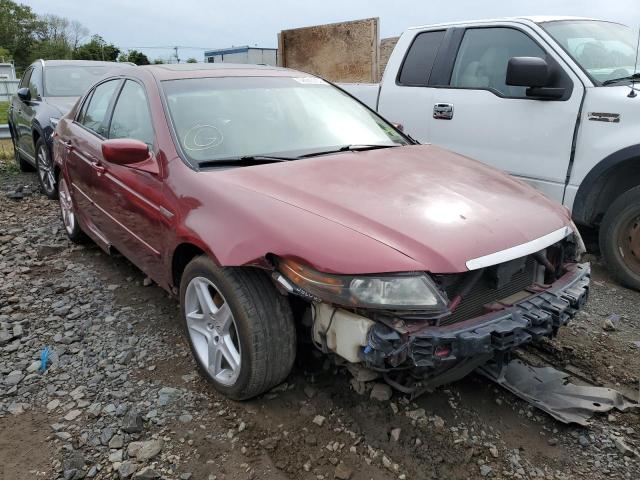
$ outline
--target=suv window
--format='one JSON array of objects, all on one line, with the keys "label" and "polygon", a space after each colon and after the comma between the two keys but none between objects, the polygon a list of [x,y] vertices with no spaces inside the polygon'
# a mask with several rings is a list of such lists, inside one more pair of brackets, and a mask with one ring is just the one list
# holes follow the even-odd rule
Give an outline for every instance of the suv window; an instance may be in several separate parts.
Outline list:
[{"label": "suv window", "polygon": [[41,65],[36,65],[32,70],[28,85],[30,92],[31,98],[35,100],[41,97],[42,93],[41,79],[42,75],[42,69]]},{"label": "suv window", "polygon": [[546,57],[544,50],[529,37],[520,31],[512,28],[498,27],[496,28],[479,28],[466,30],[454,65],[450,85],[454,87],[478,89],[489,89],[507,97],[526,98],[526,87],[513,86],[505,85],[508,60],[513,57]]},{"label": "suv window", "polygon": [[111,101],[116,89],[120,83],[120,79],[108,81],[99,85],[95,88],[84,113],[79,122],[87,128],[102,136],[106,136],[106,128],[104,124],[105,117]]},{"label": "suv window", "polygon": [[402,65],[398,81],[401,85],[416,86],[427,86],[437,52],[446,31],[432,31],[421,33],[415,37],[414,41],[410,47]]},{"label": "suv window", "polygon": [[129,80],[127,80],[119,96],[113,112],[109,130],[109,138],[129,138],[139,140],[151,146],[153,145],[154,135],[151,118],[144,89],[139,83]]},{"label": "suv window", "polygon": [[28,86],[31,75],[33,71],[33,68],[29,68],[24,74],[20,82],[19,87],[19,88],[23,88]]}]

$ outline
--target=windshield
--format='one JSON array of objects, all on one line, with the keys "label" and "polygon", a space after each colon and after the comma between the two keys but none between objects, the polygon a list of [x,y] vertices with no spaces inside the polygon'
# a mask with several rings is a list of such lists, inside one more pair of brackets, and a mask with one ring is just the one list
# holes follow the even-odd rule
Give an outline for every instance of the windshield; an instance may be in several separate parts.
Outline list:
[{"label": "windshield", "polygon": [[45,70],[44,81],[44,88],[45,96],[60,97],[79,97],[92,85],[99,79],[107,73],[109,67],[101,66],[47,66]]},{"label": "windshield", "polygon": [[224,77],[220,78],[184,79],[161,82],[179,143],[188,159],[197,163],[214,160],[253,156],[276,155],[293,158],[303,155],[334,150],[349,145],[403,145],[409,143],[395,129],[371,111],[336,88],[316,77],[293,78],[289,77]]},{"label": "windshield", "polygon": [[592,78],[599,82],[627,77],[633,74],[635,70],[636,54],[636,37],[631,29],[627,26],[615,23],[600,21],[554,21],[542,23],[542,26]]}]

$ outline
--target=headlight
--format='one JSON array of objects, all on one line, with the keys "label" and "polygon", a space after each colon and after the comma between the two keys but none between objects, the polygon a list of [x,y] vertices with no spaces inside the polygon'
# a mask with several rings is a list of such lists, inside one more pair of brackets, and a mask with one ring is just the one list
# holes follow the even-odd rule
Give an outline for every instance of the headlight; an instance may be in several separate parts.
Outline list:
[{"label": "headlight", "polygon": [[408,309],[441,312],[446,311],[447,303],[443,296],[430,278],[424,274],[357,275],[336,275],[321,273],[291,260],[280,260],[278,264],[280,272],[297,287],[302,289],[310,294],[327,302],[345,306],[382,309]]},{"label": "headlight", "polygon": [[53,129],[54,131],[57,126],[57,123],[58,125],[60,119],[58,118],[53,118],[53,117],[49,119]]}]

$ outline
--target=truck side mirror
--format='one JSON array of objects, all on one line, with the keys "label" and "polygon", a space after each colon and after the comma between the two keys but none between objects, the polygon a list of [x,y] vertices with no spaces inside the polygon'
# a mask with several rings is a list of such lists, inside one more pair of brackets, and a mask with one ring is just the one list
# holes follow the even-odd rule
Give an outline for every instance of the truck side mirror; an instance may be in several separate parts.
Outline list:
[{"label": "truck side mirror", "polygon": [[27,102],[31,100],[31,96],[29,88],[25,87],[21,87],[23,88],[18,89],[16,93],[19,99],[23,102]]},{"label": "truck side mirror", "polygon": [[560,99],[564,94],[566,89],[549,87],[551,83],[551,70],[545,59],[538,57],[511,57],[508,62],[506,76],[506,85],[527,87],[526,96],[541,99]]}]

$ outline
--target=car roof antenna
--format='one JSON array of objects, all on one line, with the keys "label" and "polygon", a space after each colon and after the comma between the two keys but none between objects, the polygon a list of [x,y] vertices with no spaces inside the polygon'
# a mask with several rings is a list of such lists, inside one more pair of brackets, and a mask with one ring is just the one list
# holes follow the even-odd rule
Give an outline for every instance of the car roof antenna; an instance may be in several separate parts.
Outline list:
[{"label": "car roof antenna", "polygon": [[631,90],[627,96],[630,98],[635,98],[637,95],[635,87],[635,83],[634,80],[633,80],[638,72],[638,55],[640,48],[640,26],[638,30],[638,35],[636,53],[635,61],[634,66],[634,71],[632,76],[632,80],[630,86]]}]

